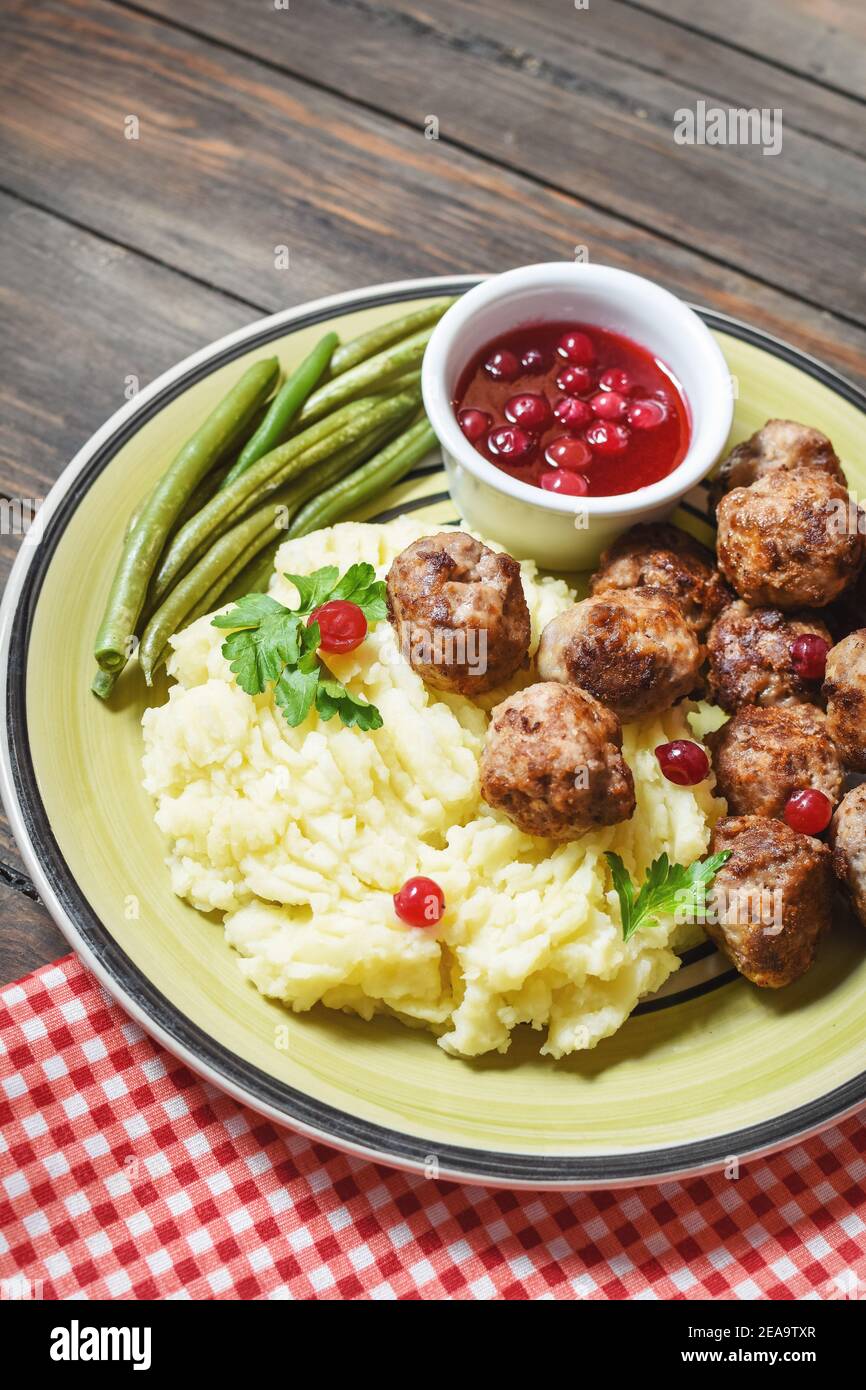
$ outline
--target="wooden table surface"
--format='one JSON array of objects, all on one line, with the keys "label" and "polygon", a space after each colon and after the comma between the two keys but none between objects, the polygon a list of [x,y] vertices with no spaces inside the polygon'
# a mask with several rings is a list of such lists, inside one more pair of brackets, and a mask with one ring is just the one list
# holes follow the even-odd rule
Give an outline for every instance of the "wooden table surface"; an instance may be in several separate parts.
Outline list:
[{"label": "wooden table surface", "polygon": [[[401,277],[497,270],[537,260],[570,258],[584,245],[590,258],[646,274],[690,299],[750,321],[829,362],[854,380],[866,381],[866,296],[863,216],[866,198],[866,7],[858,0],[626,0],[436,0],[145,0],[6,0],[2,22],[0,223],[4,324],[0,339],[0,491],[5,499],[40,499],[79,446],[121,404],[128,375],[145,384],[180,358],[257,316],[322,295]],[[0,824],[0,980],[8,982],[68,949],[40,903],[4,819]],[[675,112],[703,102],[721,108],[766,108],[782,111],[783,149],[675,143]],[[18,541],[1,535],[0,564],[4,581]],[[289,269],[275,269],[274,247],[289,246]]]}]

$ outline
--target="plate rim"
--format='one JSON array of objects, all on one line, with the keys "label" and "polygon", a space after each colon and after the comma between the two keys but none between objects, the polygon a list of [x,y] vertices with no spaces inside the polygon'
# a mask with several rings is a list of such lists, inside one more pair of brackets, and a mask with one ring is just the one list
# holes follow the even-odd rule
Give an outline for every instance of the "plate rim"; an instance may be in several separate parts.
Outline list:
[{"label": "plate rim", "polygon": [[[466,274],[393,281],[328,296],[260,318],[210,343],[169,368],[113,414],[83,445],[62,471],[42,505],[39,543],[20,545],[0,607],[0,792],[15,838],[41,899],[66,940],[110,995],[152,1037],[195,1072],[244,1105],[281,1126],[356,1157],[430,1177],[433,1160],[436,1178],[474,1185],[536,1190],[591,1190],[679,1180],[715,1171],[735,1154],[741,1162],[783,1149],[846,1118],[866,1104],[866,1071],[809,1103],[738,1131],[687,1142],[584,1155],[487,1150],[421,1138],[358,1117],[309,1096],[262,1071],[200,1028],[163,994],[120,947],[96,915],[76,881],[54,837],[35,778],[26,719],[26,664],[31,628],[44,577],[66,525],[91,484],[123,444],[165,404],[207,374],[261,343],[351,310],[464,291],[487,276]],[[835,370],[787,342],[719,311],[692,305],[708,325],[761,348],[804,371],[866,414],[866,392]]]}]

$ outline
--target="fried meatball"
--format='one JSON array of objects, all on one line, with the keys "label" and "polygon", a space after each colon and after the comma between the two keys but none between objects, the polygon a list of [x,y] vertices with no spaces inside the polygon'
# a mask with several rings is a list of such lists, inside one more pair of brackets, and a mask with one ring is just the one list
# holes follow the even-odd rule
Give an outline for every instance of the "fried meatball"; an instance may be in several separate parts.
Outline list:
[{"label": "fried meatball", "polygon": [[831,649],[827,656],[826,676],[823,689],[827,702],[827,731],[835,744],[844,763],[853,770],[866,772],[866,628],[860,628]]},{"label": "fried meatball", "polygon": [[493,708],[480,766],[482,795],[489,806],[500,809],[525,833],[564,841],[576,839],[595,828],[629,820],[635,808],[633,777],[621,754],[622,730],[616,716],[583,690],[548,681],[525,688]]},{"label": "fried meatball", "polygon": [[433,688],[471,695],[495,688],[526,664],[531,632],[530,618],[517,561],[506,553],[495,552],[463,532],[444,532],[413,542],[393,560],[386,583],[388,614],[405,657],[420,676]]},{"label": "fried meatball", "polygon": [[720,568],[740,597],[753,606],[767,605],[788,611],[803,607],[822,607],[835,600],[858,575],[864,559],[866,537],[849,522],[850,497],[839,480],[813,468],[765,475],[748,488],[737,488],[722,498],[718,510],[718,558]]},{"label": "fried meatball", "polygon": [[718,873],[708,896],[707,932],[741,974],[760,987],[781,988],[803,975],[813,963],[819,938],[830,927],[833,879],[830,850],[820,841],[790,829],[784,822],[759,816],[724,817],[716,823],[711,838],[710,853],[730,851],[732,855]]},{"label": "fried meatball", "polygon": [[541,636],[537,661],[540,678],[579,686],[591,693],[626,722],[661,713],[696,687],[703,654],[678,605],[661,589],[648,587],[638,590],[614,590],[582,600],[548,623]]},{"label": "fried meatball", "polygon": [[599,568],[591,580],[590,593],[594,595],[612,591],[640,589],[649,586],[661,589],[677,602],[689,626],[699,639],[732,597],[716,567],[713,555],[687,533],[672,525],[658,524],[640,524],[633,527],[616,541],[601,557]]},{"label": "fried meatball", "polygon": [[744,706],[721,728],[705,737],[705,741],[710,750],[715,773],[717,794],[725,798],[730,814],[781,818],[788,798],[794,791],[810,787],[822,791],[834,805],[841,794],[843,773],[838,754],[827,732],[825,717],[820,710],[808,705],[766,707]]},{"label": "fried meatball", "polygon": [[830,842],[833,853],[833,865],[837,875],[847,889],[854,908],[861,922],[866,926],[866,783],[862,783],[847,793],[838,806],[830,826]]},{"label": "fried meatball", "polygon": [[770,472],[789,471],[805,467],[817,468],[845,484],[844,474],[829,438],[817,429],[789,420],[772,419],[745,441],[736,446],[722,463],[711,485],[711,497],[716,505],[724,494],[738,487],[747,487]]},{"label": "fried meatball", "polygon": [[753,608],[738,600],[730,605],[713,625],[707,639],[708,668],[707,681],[707,698],[731,714],[744,705],[770,706],[818,702],[821,681],[803,680],[793,666],[792,645],[801,635],[816,635],[832,646],[831,633],[819,619],[806,612],[787,614],[773,608]]}]

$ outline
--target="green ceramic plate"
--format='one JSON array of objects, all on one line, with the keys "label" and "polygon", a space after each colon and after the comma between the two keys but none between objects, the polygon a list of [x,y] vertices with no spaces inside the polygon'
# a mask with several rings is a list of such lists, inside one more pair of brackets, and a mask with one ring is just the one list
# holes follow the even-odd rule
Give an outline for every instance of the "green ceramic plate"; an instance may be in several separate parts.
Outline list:
[{"label": "green ceramic plate", "polygon": [[[291,366],[332,323],[345,337],[393,315],[397,305],[466,290],[474,280],[406,282],[344,296],[266,319],[209,347],[167,373],[109,421],[69,465],[44,506],[42,540],[23,543],[2,609],[2,791],[10,820],[41,895],[73,947],[129,1012],[167,1047],[234,1096],[277,1121],[358,1154],[435,1175],[509,1186],[566,1188],[633,1183],[702,1170],[786,1144],[866,1101],[866,937],[840,923],[809,975],[783,992],[758,991],[730,973],[709,946],[698,947],[662,996],[645,1002],[622,1030],[592,1051],[556,1064],[537,1056],[538,1036],[517,1037],[509,1055],[469,1063],[446,1057],[431,1036],[383,1018],[371,1024],[323,1009],[295,1017],[245,984],[218,925],[172,895],[149,799],[140,786],[140,718],[146,697],[142,682],[132,679],[109,710],[88,694],[92,642],[125,518],[179,445],[246,363],[266,346]],[[770,416],[797,417],[830,433],[858,493],[866,493],[866,469],[860,456],[866,398],[823,366],[743,325],[707,313],[739,385],[734,438],[746,436]],[[433,460],[373,508],[383,519],[409,509],[434,522],[456,520],[438,464]],[[704,488],[687,498],[677,519],[708,539]]]}]

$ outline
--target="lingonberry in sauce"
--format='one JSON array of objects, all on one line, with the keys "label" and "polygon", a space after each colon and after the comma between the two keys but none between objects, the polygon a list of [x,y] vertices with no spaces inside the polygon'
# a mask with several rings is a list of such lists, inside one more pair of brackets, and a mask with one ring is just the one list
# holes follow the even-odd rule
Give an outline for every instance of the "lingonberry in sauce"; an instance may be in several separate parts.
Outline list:
[{"label": "lingonberry in sauce", "polygon": [[[592,463],[575,469],[586,476],[588,497],[627,494],[665,478],[684,459],[690,440],[689,410],[677,384],[665,364],[645,348],[620,335],[589,324],[560,322],[521,325],[482,347],[467,364],[458,381],[453,400],[458,417],[468,411],[481,412],[490,422],[473,440],[461,422],[468,439],[489,463],[516,478],[549,491],[551,484],[541,482],[551,471],[545,452],[554,441],[568,433],[579,437],[592,448]],[[604,419],[593,413],[591,402],[601,396],[623,398],[627,404],[624,415],[617,401],[600,406],[614,418]],[[528,395],[539,398],[543,405],[530,408],[531,421],[508,404]],[[590,359],[578,362],[563,354],[566,342],[570,354]],[[537,424],[546,404],[549,409],[544,425]],[[469,429],[481,428],[473,414]]]}]

